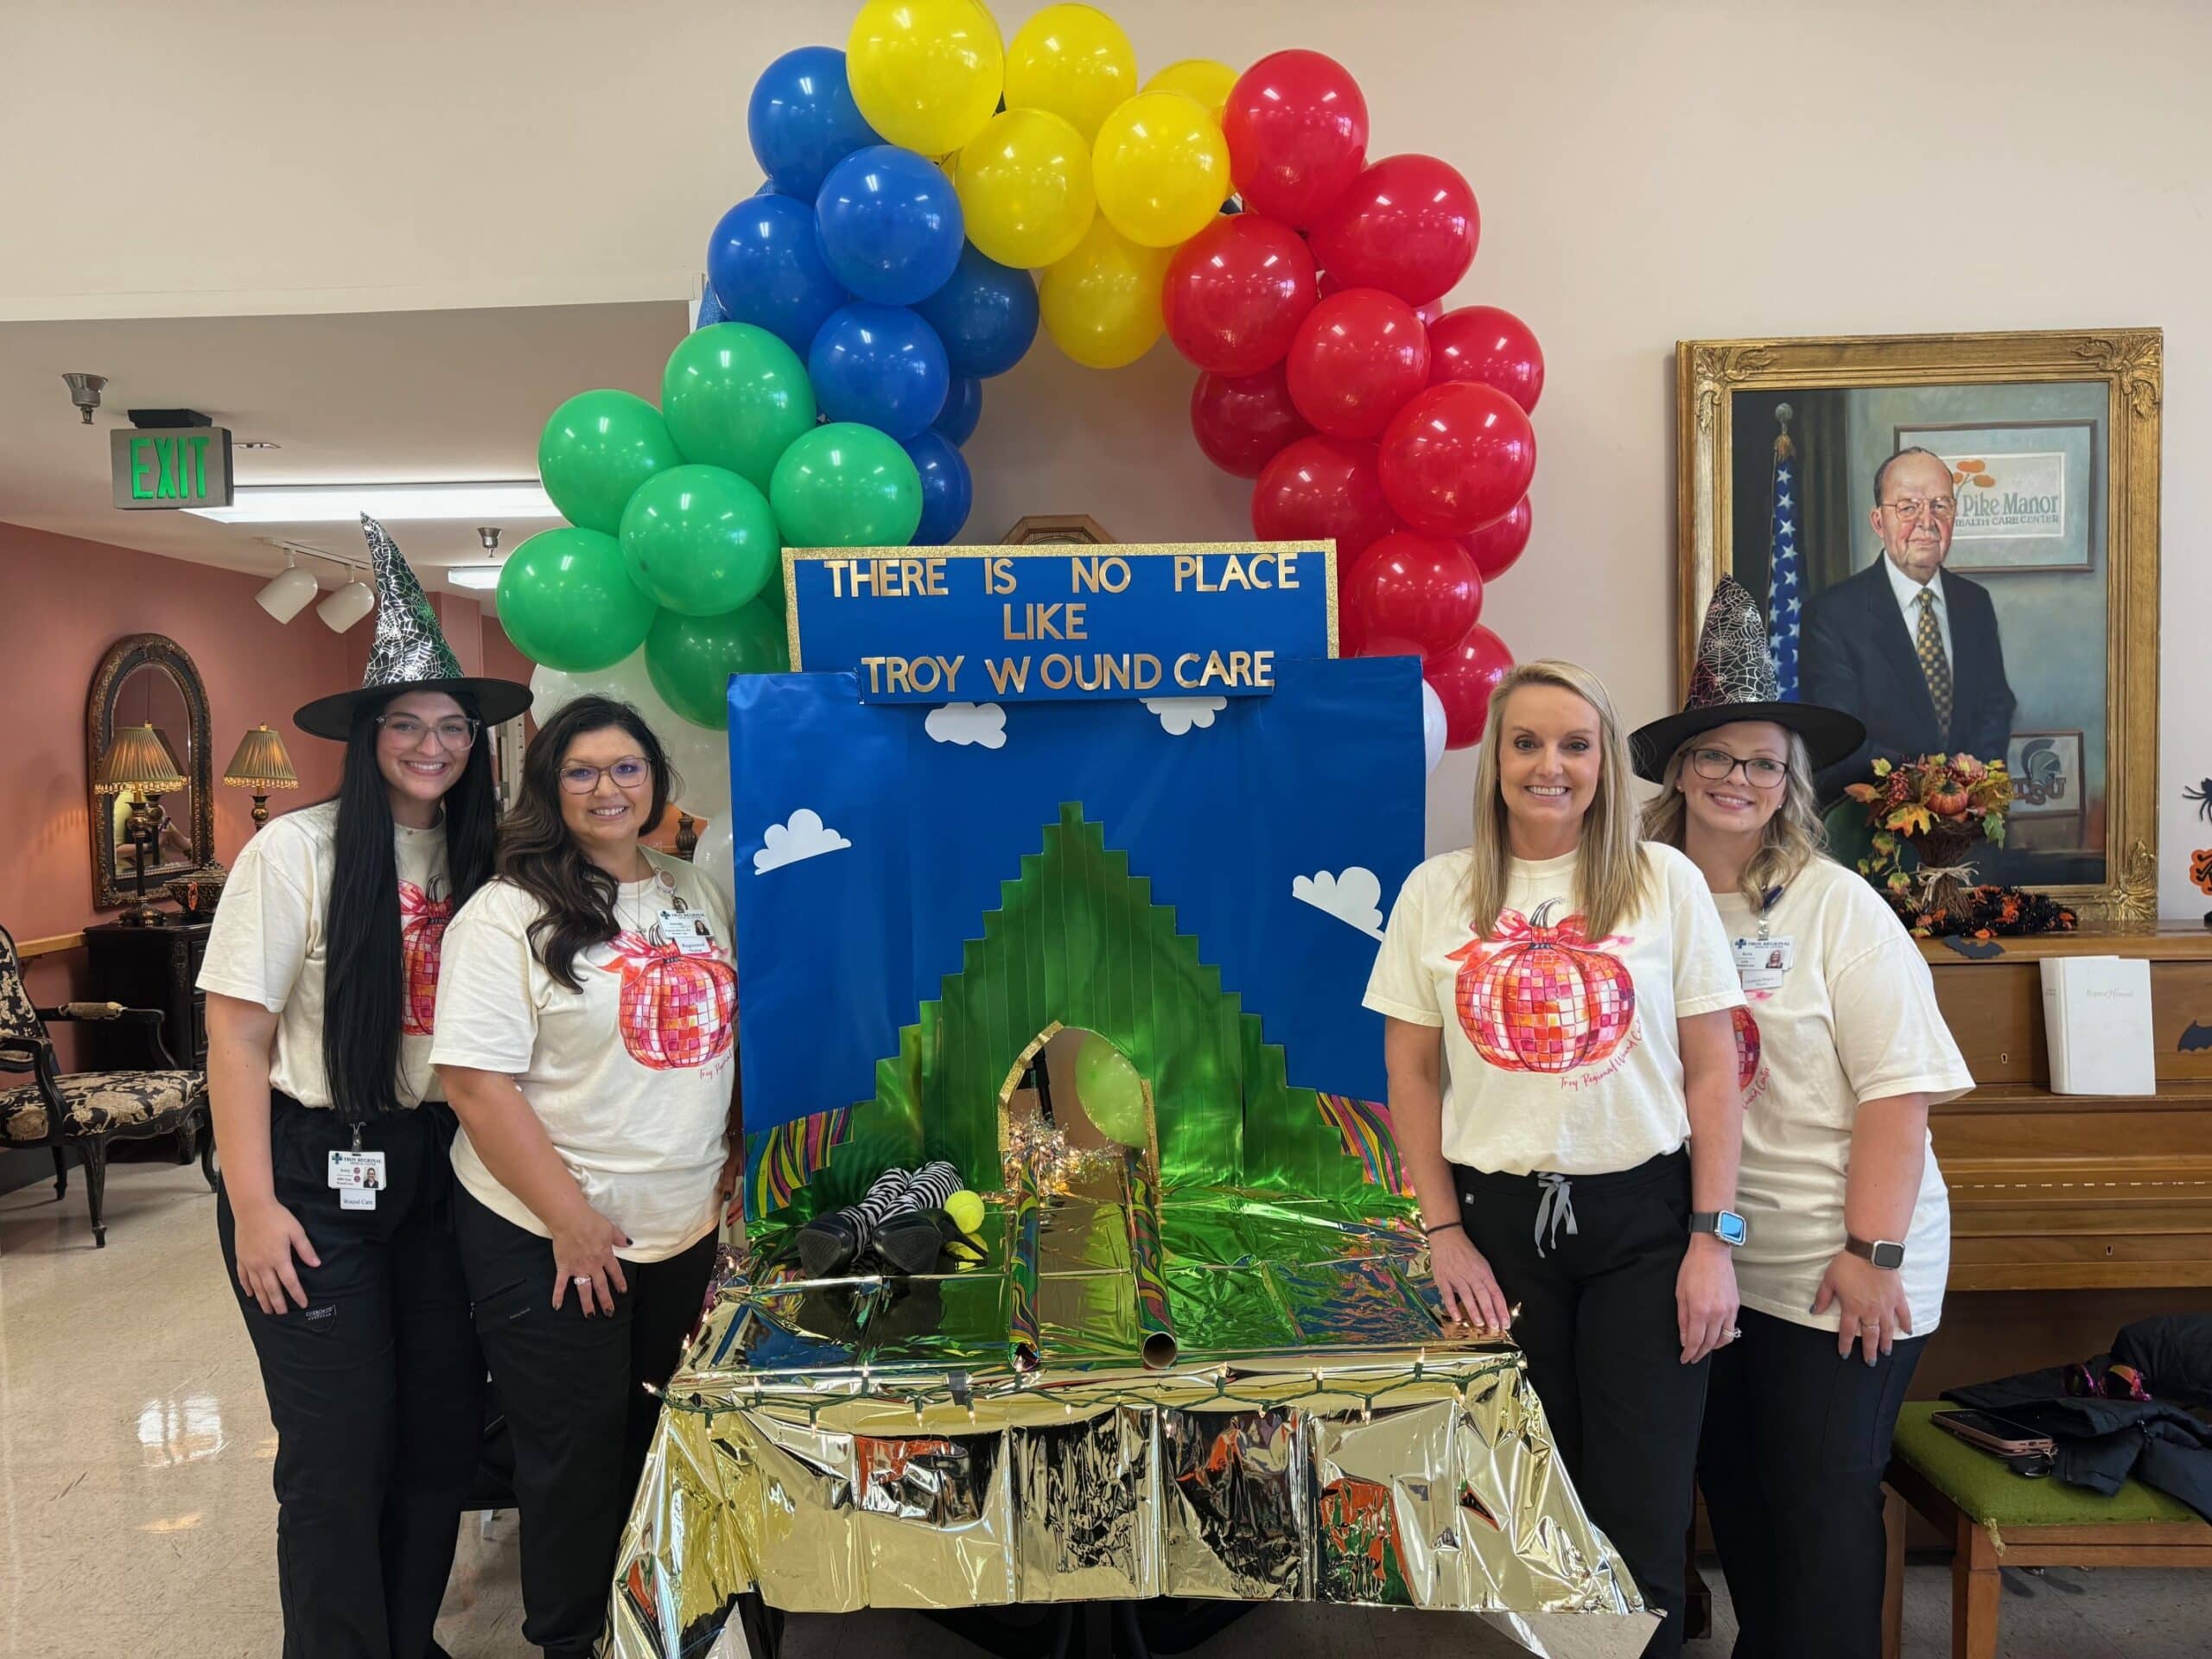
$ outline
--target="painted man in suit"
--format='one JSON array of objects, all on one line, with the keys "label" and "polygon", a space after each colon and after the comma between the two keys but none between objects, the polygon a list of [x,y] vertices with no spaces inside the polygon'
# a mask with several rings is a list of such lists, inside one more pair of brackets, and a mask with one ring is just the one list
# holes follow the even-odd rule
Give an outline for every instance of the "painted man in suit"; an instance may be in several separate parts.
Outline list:
[{"label": "painted man in suit", "polygon": [[1876,756],[1898,760],[1929,753],[1965,752],[1986,761],[2005,759],[2015,699],[2007,680],[1994,608],[1986,588],[1944,569],[1958,512],[1951,469],[1938,455],[1917,447],[1899,451],[1876,470],[1870,524],[1884,551],[1872,563],[1807,602],[1799,649],[1802,700],[1848,711],[1866,722],[1868,740],[1853,755],[1819,773],[1815,782],[1823,802],[1834,798],[1849,784],[1867,779]]}]

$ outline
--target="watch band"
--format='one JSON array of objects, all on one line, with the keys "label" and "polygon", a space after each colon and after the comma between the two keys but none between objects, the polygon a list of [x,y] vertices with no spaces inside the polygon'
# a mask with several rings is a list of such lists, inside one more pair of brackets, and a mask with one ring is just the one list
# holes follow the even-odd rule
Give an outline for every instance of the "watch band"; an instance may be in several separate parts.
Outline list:
[{"label": "watch band", "polygon": [[1846,1248],[1848,1252],[1868,1261],[1884,1270],[1894,1270],[1902,1267],[1905,1255],[1905,1247],[1902,1243],[1881,1240],[1867,1241],[1847,1232]]}]

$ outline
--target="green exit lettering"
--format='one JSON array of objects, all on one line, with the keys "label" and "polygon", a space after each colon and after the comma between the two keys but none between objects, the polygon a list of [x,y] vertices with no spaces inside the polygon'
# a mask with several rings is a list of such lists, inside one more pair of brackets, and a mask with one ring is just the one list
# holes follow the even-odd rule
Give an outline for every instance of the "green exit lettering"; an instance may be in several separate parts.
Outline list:
[{"label": "green exit lettering", "polygon": [[202,500],[207,494],[207,454],[209,439],[204,435],[180,435],[174,437],[133,437],[130,444],[131,495],[137,500]]}]

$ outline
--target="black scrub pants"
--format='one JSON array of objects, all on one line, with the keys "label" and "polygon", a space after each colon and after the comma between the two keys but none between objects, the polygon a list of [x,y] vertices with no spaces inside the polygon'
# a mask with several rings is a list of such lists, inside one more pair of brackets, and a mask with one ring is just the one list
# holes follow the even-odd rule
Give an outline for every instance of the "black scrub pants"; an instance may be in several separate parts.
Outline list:
[{"label": "black scrub pants", "polygon": [[655,1263],[622,1263],[628,1290],[615,1293],[615,1311],[587,1319],[571,1286],[557,1312],[550,1304],[556,1265],[550,1242],[505,1219],[461,1189],[455,1189],[458,1234],[479,1333],[512,1437],[519,1517],[524,1637],[553,1659],[577,1659],[592,1652],[605,1624],[620,1539],[658,1420],[659,1403],[643,1386],[665,1384],[701,1313],[717,1244],[713,1232],[677,1256]]},{"label": "black scrub pants", "polygon": [[1870,1368],[1859,1350],[1840,1357],[1836,1334],[1745,1309],[1738,1320],[1745,1335],[1715,1355],[1697,1473],[1739,1628],[1733,1659],[1877,1659],[1886,1562],[1881,1487],[1898,1412],[1927,1338],[1901,1338]]},{"label": "black scrub pants", "polygon": [[258,1359],[278,1441],[273,1482],[278,1503],[277,1560],[286,1659],[419,1659],[435,1651],[431,1636],[454,1556],[461,1505],[474,1478],[482,1422],[483,1364],[471,1326],[468,1299],[452,1229],[450,1146],[455,1120],[441,1103],[382,1115],[362,1127],[361,1148],[386,1154],[386,1173],[373,1210],[344,1211],[328,1181],[328,1153],[352,1147],[353,1130],[334,1114],[271,1094],[270,1147],[275,1197],[304,1227],[321,1264],[294,1263],[308,1302],[272,1317],[237,1285],[234,1217],[226,1192],[218,1201],[221,1249]]},{"label": "black scrub pants", "polygon": [[1608,1536],[1651,1610],[1666,1616],[1644,1650],[1647,1659],[1670,1659],[1682,1649],[1685,1600],[1685,1535],[1692,1516],[1694,1465],[1707,1389],[1707,1363],[1681,1364],[1675,1281],[1688,1244],[1691,1178],[1688,1153],[1677,1151],[1622,1173],[1568,1177],[1498,1175],[1454,1166],[1463,1220],[1475,1246],[1487,1260],[1508,1304],[1522,1308],[1513,1329],[1559,1452],[1590,1518]]}]

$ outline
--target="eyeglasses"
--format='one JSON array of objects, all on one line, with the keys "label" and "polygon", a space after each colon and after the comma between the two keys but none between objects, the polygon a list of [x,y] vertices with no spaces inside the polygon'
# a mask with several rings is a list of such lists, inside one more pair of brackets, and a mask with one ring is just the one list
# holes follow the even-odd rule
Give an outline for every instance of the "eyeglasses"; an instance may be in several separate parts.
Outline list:
[{"label": "eyeglasses", "polygon": [[418,747],[426,733],[433,734],[439,747],[448,751],[466,750],[473,745],[482,722],[475,718],[464,716],[447,717],[430,724],[410,715],[384,715],[375,717],[382,731],[406,748]]},{"label": "eyeglasses", "polygon": [[594,791],[602,775],[610,778],[618,787],[627,790],[643,786],[651,778],[651,768],[641,757],[626,757],[603,767],[578,763],[563,766],[559,772],[560,785],[565,792],[580,796]]},{"label": "eyeglasses", "polygon": [[1786,764],[1765,757],[1739,758],[1715,747],[1694,750],[1689,759],[1693,768],[1700,777],[1716,782],[1726,781],[1739,766],[1751,785],[1761,790],[1774,790],[1782,785],[1789,772]]},{"label": "eyeglasses", "polygon": [[1949,522],[1956,517],[1957,503],[1955,498],[1947,496],[1927,500],[1916,498],[1904,498],[1881,505],[1908,523],[1930,514],[1939,522]]}]

